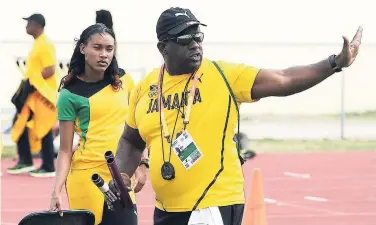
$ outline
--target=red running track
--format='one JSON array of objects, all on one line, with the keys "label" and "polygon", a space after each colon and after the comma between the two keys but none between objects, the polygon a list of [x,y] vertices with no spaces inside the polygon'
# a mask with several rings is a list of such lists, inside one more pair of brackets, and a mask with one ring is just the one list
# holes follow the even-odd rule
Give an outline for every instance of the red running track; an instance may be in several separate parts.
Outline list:
[{"label": "red running track", "polygon": [[[376,154],[371,151],[365,152],[284,154],[261,154],[245,164],[244,168],[246,180],[246,189],[247,191],[252,174],[252,168],[261,168],[267,212],[268,225],[321,225],[325,224],[336,225],[376,225]],[[9,175],[4,171],[14,162],[2,160],[2,164],[1,225],[16,225],[27,213],[48,209],[50,192],[53,182],[53,178],[33,178],[26,175]],[[151,187],[148,183],[141,193],[137,195],[140,225],[152,225],[152,220],[154,195]],[[63,207],[67,208],[67,202],[65,198]],[[36,160],[37,165],[41,162]]]}]

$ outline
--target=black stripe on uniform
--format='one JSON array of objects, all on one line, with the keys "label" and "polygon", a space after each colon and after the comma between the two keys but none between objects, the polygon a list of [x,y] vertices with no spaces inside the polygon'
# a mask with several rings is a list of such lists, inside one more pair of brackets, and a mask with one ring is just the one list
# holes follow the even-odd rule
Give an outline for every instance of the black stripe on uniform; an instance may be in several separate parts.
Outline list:
[{"label": "black stripe on uniform", "polygon": [[221,158],[220,164],[221,166],[217,173],[211,182],[205,190],[194,206],[192,210],[194,212],[200,203],[204,198],[209,190],[214,184],[216,181],[218,177],[224,169],[224,147],[226,135],[227,127],[230,113],[231,107],[231,97],[229,94],[228,108],[225,123],[223,133],[222,141]]},{"label": "black stripe on uniform", "polygon": [[[94,82],[87,82],[80,80],[82,79],[74,78],[74,79],[72,83],[66,87],[65,88],[72,93],[86,98],[89,98],[99,92],[106,87],[111,84],[111,83],[108,77],[106,77],[102,80],[101,80]],[[120,78],[126,74],[125,70],[120,68],[119,69],[119,78]],[[125,85],[124,82],[123,85]]]}]

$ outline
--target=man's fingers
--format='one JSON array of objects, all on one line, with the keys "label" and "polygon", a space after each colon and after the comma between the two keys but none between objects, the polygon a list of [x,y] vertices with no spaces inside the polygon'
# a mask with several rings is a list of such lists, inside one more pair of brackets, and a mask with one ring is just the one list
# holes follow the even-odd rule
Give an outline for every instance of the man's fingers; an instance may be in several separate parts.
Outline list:
[{"label": "man's fingers", "polygon": [[140,182],[137,182],[134,188],[134,192],[137,193],[142,190],[143,186],[144,186],[144,184]]},{"label": "man's fingers", "polygon": [[135,182],[132,182],[131,188],[134,189],[139,181],[137,177],[136,177],[134,181]]},{"label": "man's fingers", "polygon": [[114,183],[112,179],[109,183],[109,187],[112,192],[116,194],[117,197],[120,197],[120,193],[119,189],[116,184],[115,181]]},{"label": "man's fingers", "polygon": [[347,49],[349,48],[349,40],[346,36],[342,36],[344,40],[344,48]]},{"label": "man's fingers", "polygon": [[356,33],[353,38],[352,42],[359,42],[360,45],[361,41],[363,29],[362,26],[359,26],[359,27]]},{"label": "man's fingers", "polygon": [[131,180],[127,174],[123,173],[121,173],[121,176],[123,181],[125,185],[125,186],[130,187],[131,185]]},{"label": "man's fingers", "polygon": [[105,200],[107,205],[110,210],[113,210],[114,208],[112,202],[107,199]]}]

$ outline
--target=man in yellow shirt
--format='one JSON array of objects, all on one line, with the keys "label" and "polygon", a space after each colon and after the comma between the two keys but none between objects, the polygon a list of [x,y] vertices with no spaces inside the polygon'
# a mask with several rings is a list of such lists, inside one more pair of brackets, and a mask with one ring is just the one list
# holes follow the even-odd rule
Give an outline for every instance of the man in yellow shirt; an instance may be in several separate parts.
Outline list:
[{"label": "man in yellow shirt", "polygon": [[[34,14],[29,17],[23,19],[27,21],[26,32],[35,39],[33,46],[26,61],[25,81],[26,81],[28,88],[27,100],[17,109],[17,113],[15,117],[15,123],[20,119],[25,107],[33,108],[28,104],[32,95],[37,93],[38,99],[35,100],[34,109],[36,104],[47,104],[52,111],[52,115],[57,115],[56,110],[56,102],[50,101],[56,101],[57,95],[57,83],[55,69],[57,63],[56,58],[55,48],[53,44],[47,37],[44,32],[44,28],[46,24],[44,16],[40,14]],[[54,160],[53,137],[51,130],[44,134],[36,134],[42,136],[41,140],[42,166],[37,170],[33,165],[30,143],[30,127],[23,126],[24,131],[16,138],[19,161],[14,167],[8,168],[7,172],[11,174],[16,174],[28,172],[31,176],[38,177],[51,177],[55,176]],[[47,117],[46,111],[33,110],[31,109],[29,121],[36,116],[43,116],[43,113]],[[57,118],[43,118],[44,122],[50,120],[51,127],[44,128],[43,130],[51,129]],[[13,131],[18,128],[15,124]],[[40,121],[35,120],[35,122],[44,123]]]},{"label": "man in yellow shirt", "polygon": [[[213,61],[203,58],[202,44],[204,36],[199,27],[202,23],[187,9],[171,8],[164,11],[158,20],[156,29],[159,42],[157,46],[164,59],[164,64],[147,75],[133,90],[131,94],[128,118],[118,146],[116,158],[121,171],[127,177],[131,177],[138,166],[143,149],[147,145],[150,153],[150,176],[156,199],[156,207],[154,213],[154,225],[212,224],[241,225],[245,200],[244,195],[244,179],[236,145],[233,140],[235,127],[239,124],[238,111],[240,103],[252,103],[269,96],[288,96],[305,90],[319,83],[336,72],[351,65],[357,55],[361,39],[362,29],[358,30],[352,42],[345,39],[343,49],[338,56],[333,55],[317,63],[306,66],[292,67],[281,70],[258,69],[252,66],[221,61]],[[128,179],[124,178],[124,183],[129,183]]]}]

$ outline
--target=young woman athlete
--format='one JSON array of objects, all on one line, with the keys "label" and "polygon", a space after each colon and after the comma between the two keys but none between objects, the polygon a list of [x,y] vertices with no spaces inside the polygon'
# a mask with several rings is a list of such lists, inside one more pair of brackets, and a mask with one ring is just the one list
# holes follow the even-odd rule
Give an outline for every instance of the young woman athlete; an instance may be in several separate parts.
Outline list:
[{"label": "young woman athlete", "polygon": [[[61,191],[65,183],[70,209],[87,209],[95,214],[95,224],[106,225],[132,225],[137,224],[137,216],[133,210],[115,211],[109,210],[104,200],[104,196],[91,180],[92,174],[97,173],[107,182],[112,179],[104,157],[105,151],[111,150],[115,153],[119,138],[120,138],[128,111],[128,100],[130,92],[134,85],[130,75],[124,72],[119,74],[118,64],[114,54],[116,44],[114,32],[103,24],[97,23],[86,28],[82,33],[76,45],[70,63],[70,67],[67,76],[63,78],[57,105],[61,139],[57,163],[57,171],[50,204],[50,210],[61,210]],[[76,151],[71,150],[74,132],[80,135],[79,145]],[[139,165],[139,174],[134,176],[143,175],[147,172],[147,162]],[[130,192],[131,197],[135,203],[134,193]]]}]

